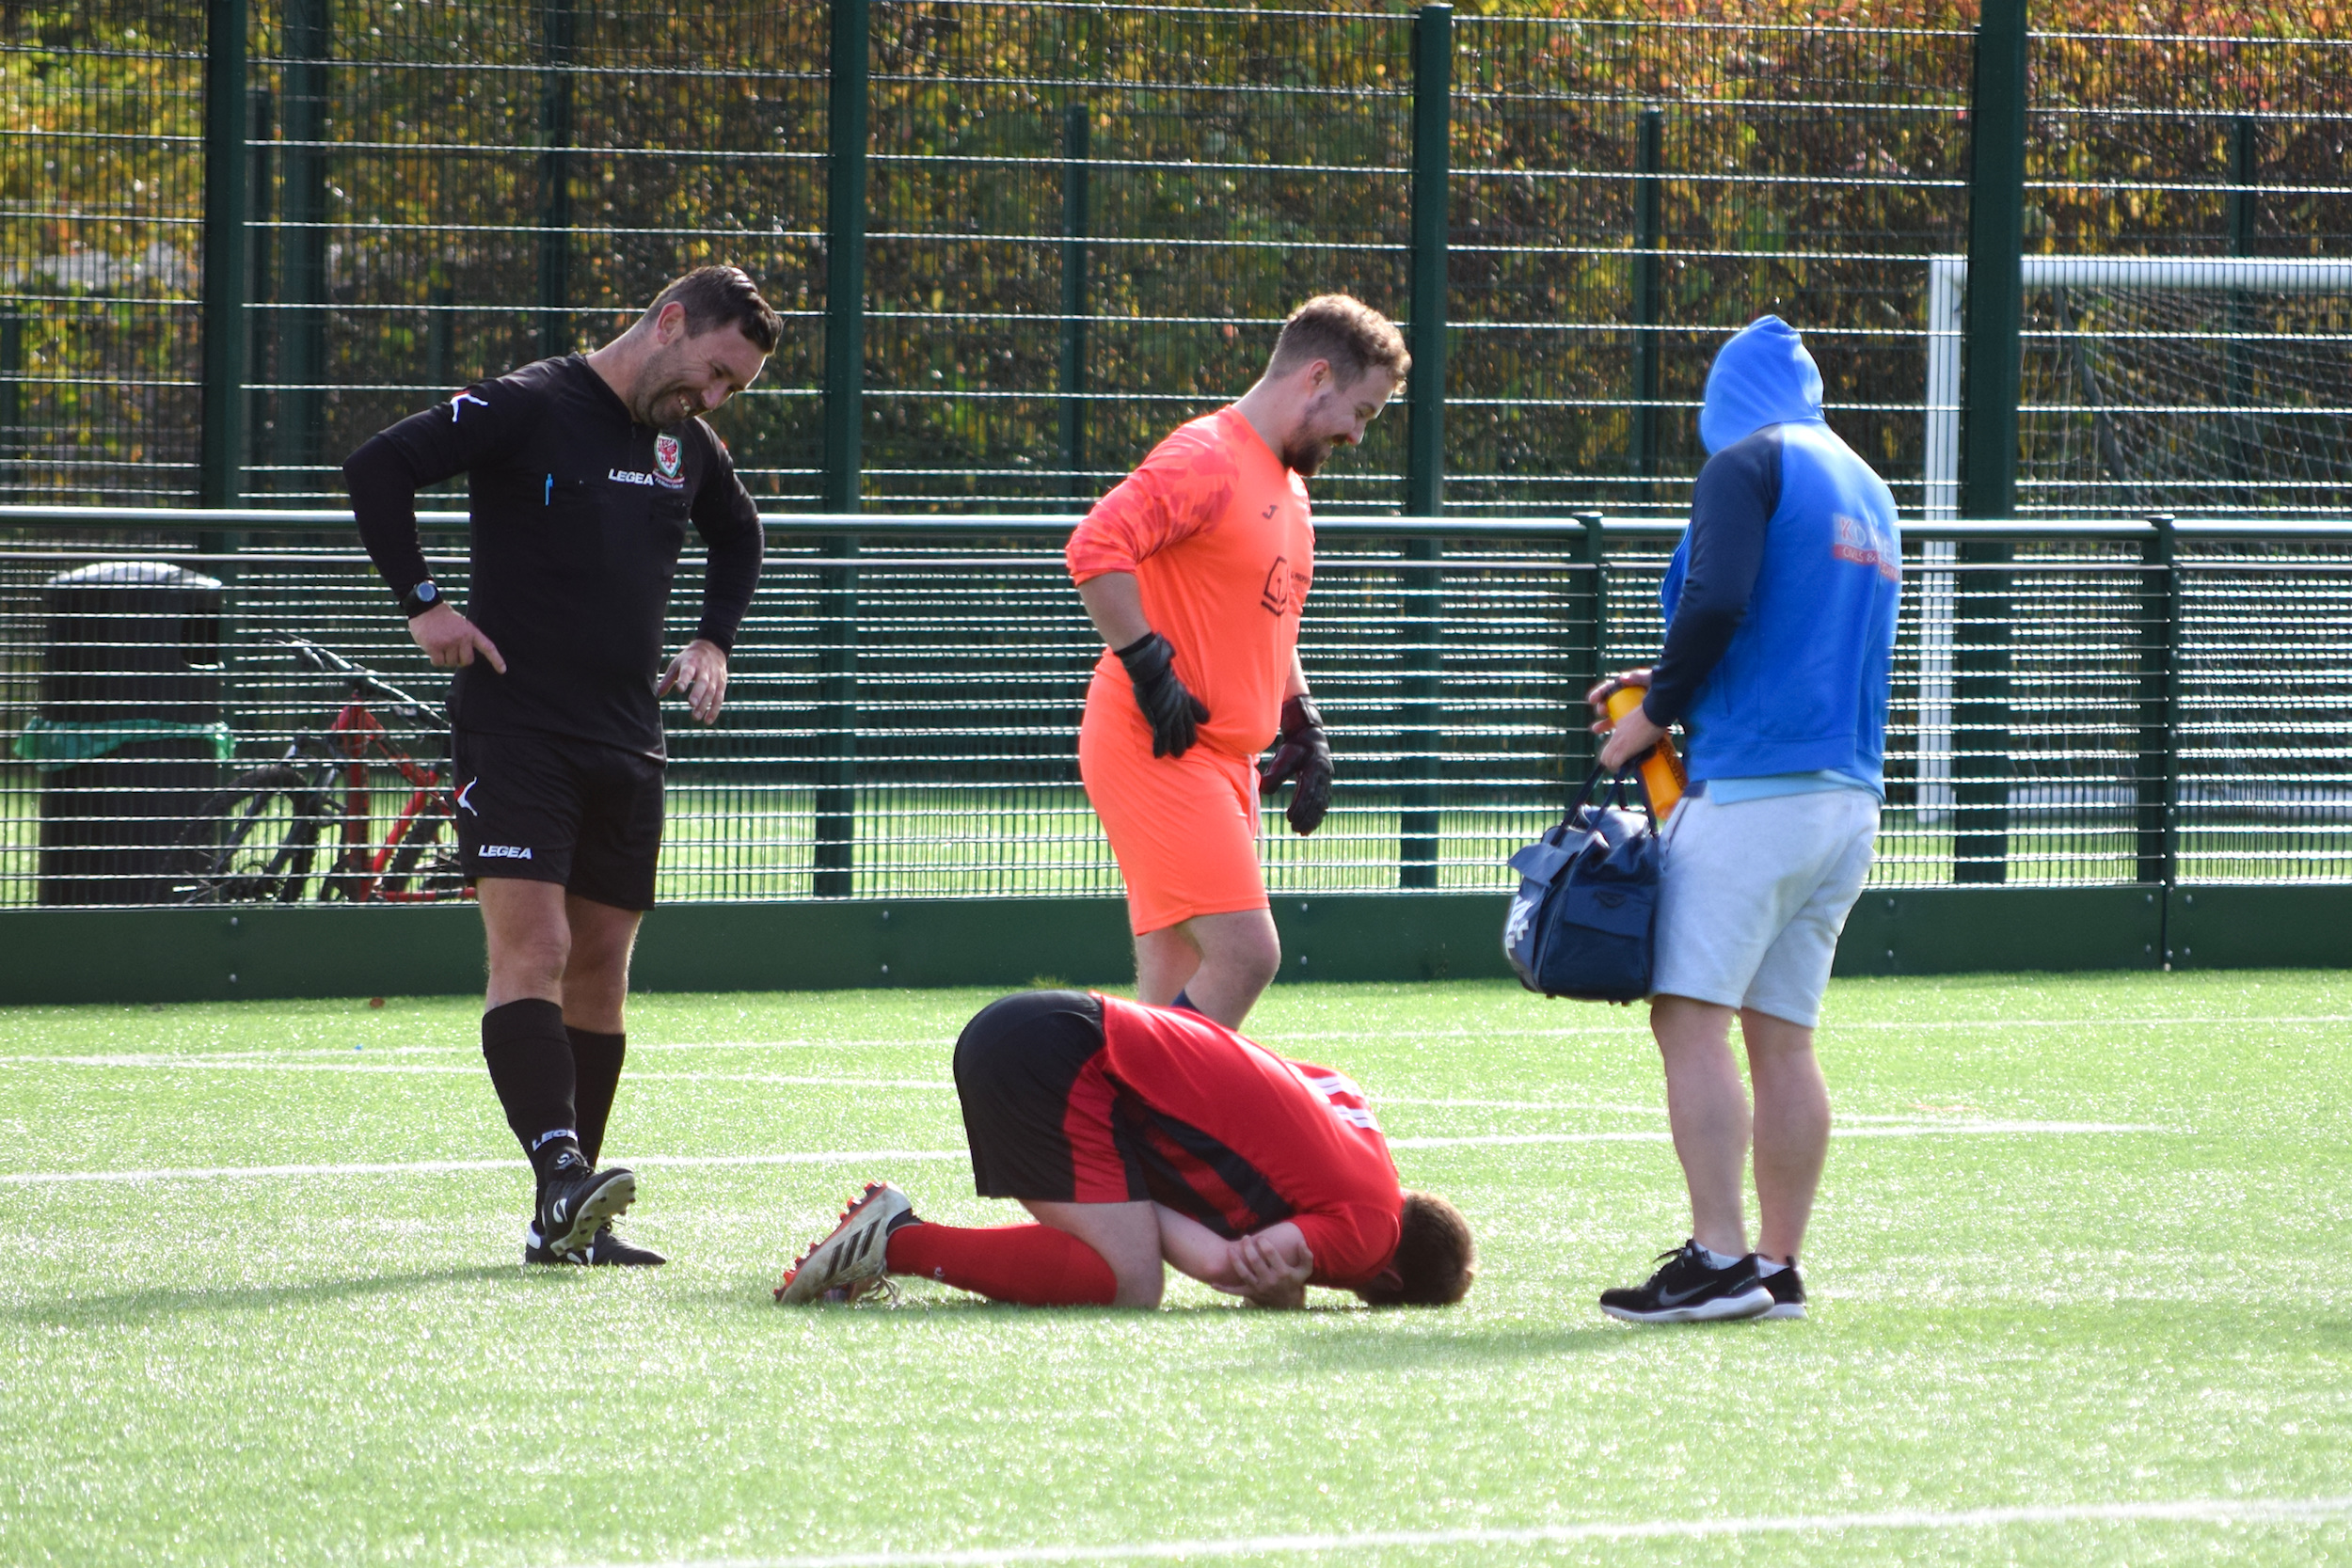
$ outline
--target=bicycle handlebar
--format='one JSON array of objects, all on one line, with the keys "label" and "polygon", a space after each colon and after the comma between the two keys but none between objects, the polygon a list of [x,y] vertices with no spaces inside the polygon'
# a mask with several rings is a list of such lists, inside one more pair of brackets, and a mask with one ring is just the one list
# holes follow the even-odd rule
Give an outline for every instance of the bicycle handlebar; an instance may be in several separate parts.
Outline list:
[{"label": "bicycle handlebar", "polygon": [[287,647],[300,665],[323,673],[340,675],[350,681],[356,690],[371,692],[394,707],[403,718],[424,722],[440,723],[431,705],[386,681],[382,677],[331,649],[295,634],[266,629],[259,634],[261,641]]}]

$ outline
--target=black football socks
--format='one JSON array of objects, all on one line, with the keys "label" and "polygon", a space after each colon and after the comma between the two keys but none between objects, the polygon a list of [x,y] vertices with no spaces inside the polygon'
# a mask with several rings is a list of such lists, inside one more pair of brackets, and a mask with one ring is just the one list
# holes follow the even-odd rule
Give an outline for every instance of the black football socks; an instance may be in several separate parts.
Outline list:
[{"label": "black football socks", "polygon": [[599,1157],[626,1053],[626,1034],[593,1032],[566,1025],[575,1069],[575,1099],[579,1142],[586,1161],[593,1166]]},{"label": "black football socks", "polygon": [[572,1162],[588,1163],[579,1136],[575,1106],[576,1070],[573,1045],[563,1022],[561,1006],[551,1001],[526,998],[487,1010],[482,1020],[483,1050],[493,1084],[512,1129],[525,1151],[541,1184]]}]

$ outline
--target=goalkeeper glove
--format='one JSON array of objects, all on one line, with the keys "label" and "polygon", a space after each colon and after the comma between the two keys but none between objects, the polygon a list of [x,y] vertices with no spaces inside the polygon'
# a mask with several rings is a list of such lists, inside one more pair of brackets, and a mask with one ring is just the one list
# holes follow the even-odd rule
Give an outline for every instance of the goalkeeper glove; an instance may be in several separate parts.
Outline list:
[{"label": "goalkeeper glove", "polygon": [[1173,669],[1173,649],[1167,640],[1153,631],[1127,646],[1114,651],[1130,677],[1136,705],[1152,731],[1154,757],[1180,757],[1195,743],[1198,724],[1209,719],[1209,709],[1184,687]]},{"label": "goalkeeper glove", "polygon": [[1285,816],[1294,832],[1302,836],[1314,832],[1328,808],[1333,772],[1332,757],[1322,721],[1310,697],[1299,695],[1285,699],[1280,715],[1280,743],[1273,758],[1261,768],[1261,793],[1271,795],[1295,775],[1297,784]]}]

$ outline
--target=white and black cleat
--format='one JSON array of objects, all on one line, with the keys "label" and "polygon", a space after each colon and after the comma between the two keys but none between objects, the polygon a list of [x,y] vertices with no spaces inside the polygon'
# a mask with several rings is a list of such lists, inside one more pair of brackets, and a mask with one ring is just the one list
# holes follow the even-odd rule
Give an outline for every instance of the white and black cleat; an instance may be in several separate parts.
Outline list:
[{"label": "white and black cleat", "polygon": [[886,1241],[896,1223],[912,1216],[911,1202],[901,1191],[887,1183],[871,1183],[845,1209],[834,1229],[801,1255],[772,1293],[781,1305],[810,1305],[827,1302],[852,1303],[867,1292],[887,1287]]},{"label": "white and black cleat", "polygon": [[535,1224],[527,1229],[524,1241],[523,1260],[528,1264],[643,1267],[665,1265],[667,1256],[617,1236],[609,1224],[596,1232],[586,1246],[560,1256],[545,1244]]},{"label": "white and black cleat", "polygon": [[553,1179],[541,1188],[533,1229],[553,1261],[570,1261],[574,1254],[585,1254],[596,1236],[629,1207],[637,1192],[633,1173],[623,1166]]}]

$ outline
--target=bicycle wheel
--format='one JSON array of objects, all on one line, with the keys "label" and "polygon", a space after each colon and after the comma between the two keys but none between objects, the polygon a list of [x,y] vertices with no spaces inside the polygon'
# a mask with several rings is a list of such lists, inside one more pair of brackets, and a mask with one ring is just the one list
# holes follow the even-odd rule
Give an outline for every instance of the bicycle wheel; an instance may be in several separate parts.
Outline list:
[{"label": "bicycle wheel", "polygon": [[184,831],[174,852],[170,885],[176,897],[186,903],[297,901],[302,897],[312,865],[325,804],[301,773],[290,766],[273,765],[241,773],[227,789],[209,799]]},{"label": "bicycle wheel", "polygon": [[[462,897],[465,886],[452,823],[444,806],[420,812],[389,861],[380,888],[387,894],[410,893],[421,898],[444,899]],[[449,838],[441,836],[449,829]]]}]

